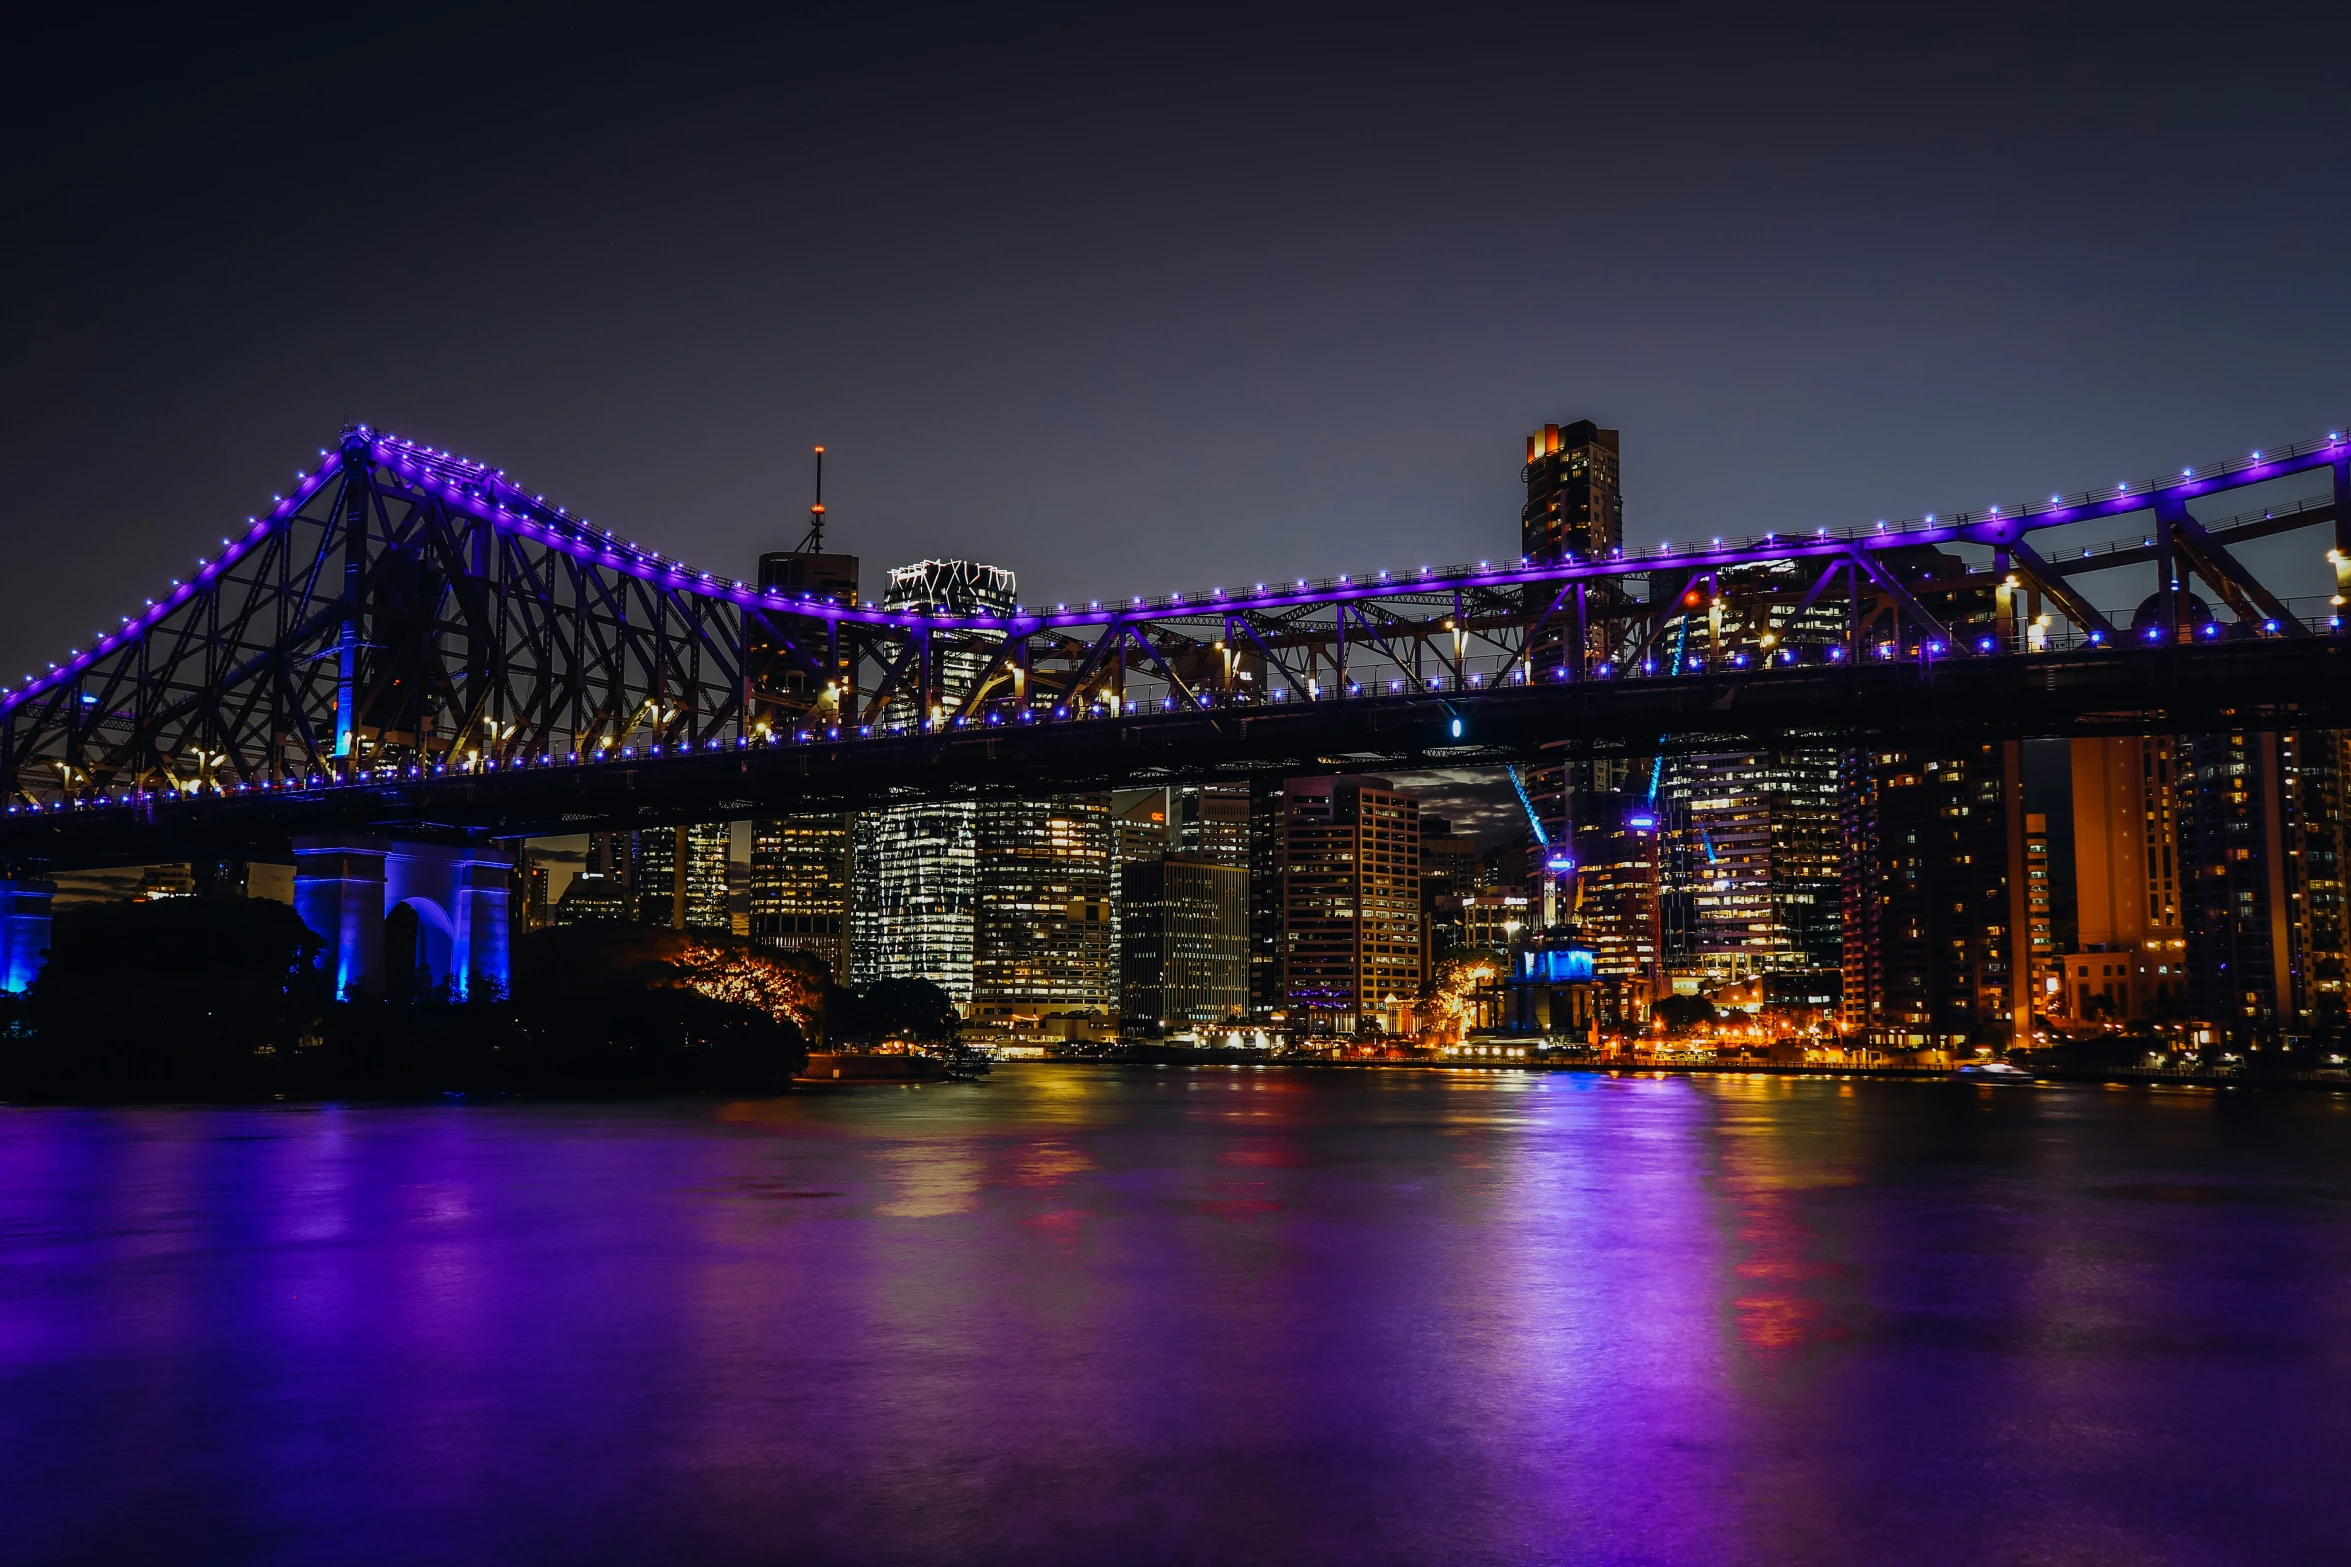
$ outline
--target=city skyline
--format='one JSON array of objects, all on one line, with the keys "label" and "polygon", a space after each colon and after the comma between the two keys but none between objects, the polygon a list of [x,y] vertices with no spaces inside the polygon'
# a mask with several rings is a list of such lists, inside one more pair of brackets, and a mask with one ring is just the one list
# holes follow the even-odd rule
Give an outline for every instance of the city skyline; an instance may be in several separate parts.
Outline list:
[{"label": "city skyline", "polygon": [[[1199,17],[1084,27],[957,21],[911,59],[875,23],[778,19],[720,44],[676,23],[545,31],[468,17],[482,59],[514,50],[588,100],[610,93],[659,126],[641,148],[549,142],[531,109],[421,69],[412,78],[469,105],[331,166],[334,179],[427,178],[480,213],[465,263],[417,236],[303,262],[256,244],[325,170],[325,148],[274,142],[257,106],[332,51],[303,28],[172,25],[60,57],[106,61],[104,122],[64,107],[40,119],[57,159],[21,252],[20,399],[0,435],[16,484],[0,514],[20,566],[61,586],[0,629],[0,673],[12,678],[113,620],[92,540],[139,580],[164,581],[344,420],[368,419],[564,481],[573,507],[697,560],[743,562],[799,537],[809,446],[829,447],[827,505],[867,560],[953,555],[1006,562],[1052,597],[1201,587],[1196,559],[1257,577],[1477,557],[1515,534],[1517,444],[1529,420],[1577,415],[1620,429],[1631,538],[1865,522],[2130,476],[2345,414],[2327,365],[2351,329],[2331,271],[2346,219],[2296,195],[2296,160],[2253,149],[2327,144],[2324,106],[2259,88],[2258,16],[2103,28],[2079,16],[1824,30],[1721,22],[1669,40],[1641,21],[1586,22],[1581,38],[1616,64],[1581,84],[1567,124],[1491,86],[1512,53],[1503,21]],[[1608,224],[1522,191],[1563,142],[1596,170]],[[2216,192],[2212,214],[2150,247],[2129,214],[2174,208],[2182,191]],[[875,210],[912,181],[945,229],[923,244]],[[2138,86],[2194,55],[2207,90],[2154,103]],[[547,251],[525,211],[601,242]],[[1319,69],[1270,92],[1273,63],[1305,51]],[[1116,105],[1114,136],[1057,134]],[[136,477],[137,501],[92,486],[101,472]],[[266,155],[205,160],[207,134]],[[2305,344],[2278,354],[2272,324],[2291,318]],[[1185,453],[1132,483],[1138,454]],[[388,70],[430,32],[385,41]],[[236,87],[196,91],[193,58]]]}]

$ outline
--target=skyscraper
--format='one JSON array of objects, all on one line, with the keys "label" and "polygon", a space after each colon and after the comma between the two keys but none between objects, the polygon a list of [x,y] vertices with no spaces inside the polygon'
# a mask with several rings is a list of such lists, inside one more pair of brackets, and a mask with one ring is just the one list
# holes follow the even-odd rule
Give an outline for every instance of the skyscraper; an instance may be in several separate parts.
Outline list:
[{"label": "skyscraper", "polygon": [[641,830],[634,835],[629,876],[640,923],[678,929],[729,931],[728,882],[732,827],[727,822]]},{"label": "skyscraper", "polygon": [[2030,1021],[2028,917],[2023,876],[2022,767],[2018,746],[1998,743],[1956,749],[1940,756],[1904,751],[1853,753],[1845,759],[1841,789],[1844,1023],[1846,1032],[1882,1049],[1963,1049],[1973,1040]]},{"label": "skyscraper", "polygon": [[1244,868],[1198,857],[1178,855],[1124,866],[1122,903],[1121,1006],[1125,1020],[1149,1026],[1217,1023],[1238,1017],[1248,1009],[1247,958],[1248,873]]},{"label": "skyscraper", "polygon": [[1639,1026],[1664,989],[1660,851],[1661,813],[1644,791],[1588,789],[1575,791],[1573,837],[1575,867],[1571,905],[1559,913],[1593,954],[1597,999],[1602,1021]]},{"label": "skyscraper", "polygon": [[940,985],[957,1004],[968,1006],[973,998],[973,917],[977,899],[976,808],[968,801],[885,806],[853,816],[852,983],[861,986],[883,978],[922,978]]},{"label": "skyscraper", "polygon": [[1668,895],[1685,913],[1667,959],[1672,970],[1718,981],[1799,969],[1835,969],[1841,964],[1837,754],[1833,750],[1793,749],[1707,754],[1667,761],[1660,804],[1673,842]]},{"label": "skyscraper", "polygon": [[[920,977],[938,983],[962,1006],[974,1002],[975,916],[979,901],[979,807],[968,801],[885,806],[856,814],[852,831],[851,966],[854,984],[885,978]],[[885,608],[961,615],[1006,614],[1014,609],[1017,586],[1013,572],[975,562],[927,560],[890,570],[883,601]],[[883,714],[886,723],[913,724],[942,721],[948,706],[967,700],[989,661],[984,633],[942,640],[931,656],[930,712],[914,694],[893,694]]]},{"label": "skyscraper", "polygon": [[1172,786],[1169,824],[1172,852],[1217,863],[1245,868],[1248,864],[1251,790],[1247,783],[1205,782]]},{"label": "skyscraper", "polygon": [[1418,801],[1379,778],[1306,777],[1285,780],[1281,890],[1283,1000],[1291,1027],[1299,1033],[1355,1034],[1381,1012],[1389,999],[1411,1000],[1422,980]]},{"label": "skyscraper", "polygon": [[1527,494],[1522,514],[1522,552],[1533,560],[1555,560],[1570,552],[1586,560],[1616,547],[1622,542],[1618,431],[1601,429],[1588,419],[1563,425],[1548,424],[1528,437],[1526,462],[1521,474]]},{"label": "skyscraper", "polygon": [[1112,941],[1110,883],[1113,847],[1108,794],[1082,794],[1037,801],[987,801],[978,808],[975,833],[976,895],[973,906],[972,1015],[989,1019],[1058,1011],[1116,1009],[1119,983]]},{"label": "skyscraper", "polygon": [[[807,952],[824,960],[838,983],[850,983],[852,820],[843,813],[762,819],[752,822],[747,911],[751,939],[783,950]],[[747,629],[755,708],[761,722],[840,722],[843,710],[856,707],[855,660],[832,627],[824,649],[786,649],[760,624]],[[857,557],[805,550],[762,554],[759,561],[759,585],[796,599],[853,604],[858,601],[860,561]],[[821,540],[822,510],[813,508],[809,544]]]},{"label": "skyscraper", "polygon": [[849,816],[804,814],[753,822],[749,876],[748,910],[752,940],[784,950],[810,953],[829,965],[837,983],[849,982],[851,829]]},{"label": "skyscraper", "polygon": [[2346,944],[2342,871],[2347,737],[2338,731],[2291,731],[2282,733],[2197,735],[2180,743],[2179,805],[2186,875],[2182,910],[2191,1010],[2233,1044],[2262,1044],[2341,1035]]},{"label": "skyscraper", "polygon": [[2074,984],[2068,992],[2077,1019],[2122,1021],[2184,1014],[2189,1004],[2183,890],[2192,886],[2192,872],[2181,848],[2183,745],[2172,736],[2077,738],[2070,743],[2078,946],[2070,962]]}]

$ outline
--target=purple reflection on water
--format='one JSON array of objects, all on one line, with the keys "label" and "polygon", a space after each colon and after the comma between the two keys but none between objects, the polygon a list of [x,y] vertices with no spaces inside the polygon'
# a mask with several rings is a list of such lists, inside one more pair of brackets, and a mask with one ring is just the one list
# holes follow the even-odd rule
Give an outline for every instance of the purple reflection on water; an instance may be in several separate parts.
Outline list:
[{"label": "purple reflection on water", "polygon": [[2340,1471],[2351,1450],[2351,1212],[2344,1099],[1715,1079],[1031,1067],[964,1085],[739,1104],[0,1113],[0,1557],[41,1561],[1707,1562],[2310,1559],[2351,1536]]}]

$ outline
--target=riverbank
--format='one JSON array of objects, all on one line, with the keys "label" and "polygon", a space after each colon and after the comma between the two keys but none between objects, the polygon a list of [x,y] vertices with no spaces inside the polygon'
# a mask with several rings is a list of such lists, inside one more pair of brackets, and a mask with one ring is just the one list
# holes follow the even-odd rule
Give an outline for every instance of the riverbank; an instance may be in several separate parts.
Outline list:
[{"label": "riverbank", "polygon": [[1673,1074],[1967,1082],[1993,1086],[2039,1083],[2112,1086],[2157,1085],[2214,1089],[2268,1087],[2351,1093],[2351,1074],[2234,1074],[2121,1068],[2107,1071],[2020,1067],[2017,1074],[1976,1074],[1957,1069],[1743,1061],[1707,1062],[1660,1058],[1598,1060],[1533,1058],[1420,1060],[1343,1059],[1244,1052],[1153,1052],[1147,1055],[1070,1058],[1008,1064],[1104,1064],[1156,1068],[1174,1066],[1278,1067],[1314,1071],[1387,1071],[1459,1073],[1589,1073],[1649,1076]]}]

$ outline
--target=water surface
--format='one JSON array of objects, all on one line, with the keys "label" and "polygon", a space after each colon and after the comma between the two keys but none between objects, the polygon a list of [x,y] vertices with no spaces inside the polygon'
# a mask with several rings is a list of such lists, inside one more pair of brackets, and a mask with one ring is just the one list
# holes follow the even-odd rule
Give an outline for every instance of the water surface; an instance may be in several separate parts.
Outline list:
[{"label": "water surface", "polygon": [[2341,1096],[1716,1078],[1034,1067],[966,1084],[741,1103],[0,1112],[0,1559],[99,1562],[2351,1563],[2351,1100]]}]

